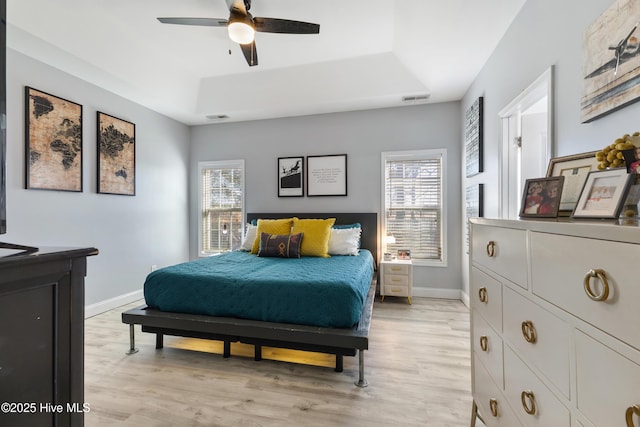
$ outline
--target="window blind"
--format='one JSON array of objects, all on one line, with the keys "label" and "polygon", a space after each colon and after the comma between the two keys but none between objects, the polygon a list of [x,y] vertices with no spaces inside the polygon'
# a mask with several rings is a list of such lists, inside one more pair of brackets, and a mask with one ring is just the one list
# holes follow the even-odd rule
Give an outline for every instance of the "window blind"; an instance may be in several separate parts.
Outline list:
[{"label": "window blind", "polygon": [[386,160],[385,165],[385,218],[386,232],[395,238],[395,244],[387,243],[386,251],[395,254],[398,249],[410,249],[412,259],[432,260],[439,261],[443,260],[442,217],[442,156],[436,156],[425,158],[415,158],[399,160]]},{"label": "window blind", "polygon": [[236,249],[240,246],[243,235],[244,175],[244,167],[240,165],[211,163],[201,166],[201,228],[200,249],[201,255],[209,255]]}]

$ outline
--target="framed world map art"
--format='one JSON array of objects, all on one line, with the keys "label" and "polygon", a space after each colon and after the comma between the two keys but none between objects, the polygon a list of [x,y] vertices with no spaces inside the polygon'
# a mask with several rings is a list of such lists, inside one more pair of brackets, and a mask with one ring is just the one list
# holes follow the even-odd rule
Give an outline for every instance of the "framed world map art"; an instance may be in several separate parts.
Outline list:
[{"label": "framed world map art", "polygon": [[25,87],[25,142],[26,164],[26,189],[33,189],[72,191],[79,192],[83,191],[82,142],[82,105],[67,100],[30,87]]},{"label": "framed world map art", "polygon": [[97,112],[98,174],[97,191],[104,194],[135,195],[135,181],[136,177],[135,164],[135,124],[101,112]]}]

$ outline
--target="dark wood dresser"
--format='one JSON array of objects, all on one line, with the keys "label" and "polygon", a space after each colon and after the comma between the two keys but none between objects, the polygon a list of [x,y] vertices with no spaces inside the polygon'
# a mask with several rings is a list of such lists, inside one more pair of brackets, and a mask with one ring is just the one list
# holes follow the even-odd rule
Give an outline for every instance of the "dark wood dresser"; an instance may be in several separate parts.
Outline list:
[{"label": "dark wood dresser", "polygon": [[99,254],[96,248],[42,248],[35,253],[0,257],[0,406],[0,426],[81,426],[84,422],[84,412],[88,409],[84,401],[84,321],[86,257]]}]

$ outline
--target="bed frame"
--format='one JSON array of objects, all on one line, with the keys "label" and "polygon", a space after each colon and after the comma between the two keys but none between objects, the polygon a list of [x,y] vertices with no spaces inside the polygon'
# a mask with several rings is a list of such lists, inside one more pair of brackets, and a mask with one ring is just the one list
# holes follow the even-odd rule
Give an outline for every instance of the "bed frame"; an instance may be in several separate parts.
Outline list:
[{"label": "bed frame", "polygon": [[[259,361],[262,357],[262,346],[292,349],[332,354],[336,356],[335,372],[343,372],[343,356],[359,356],[359,375],[355,385],[365,388],[368,384],[364,377],[364,350],[368,350],[368,338],[377,283],[377,274],[374,273],[364,306],[358,323],[353,328],[329,328],[224,317],[219,317],[159,311],[143,305],[122,313],[122,322],[130,325],[130,349],[128,354],[138,353],[135,344],[134,324],[140,324],[143,332],[156,333],[156,349],[162,349],[164,335],[218,340],[224,342],[223,358],[230,357],[230,342],[239,342],[254,345],[254,360]],[[336,218],[336,224],[349,224],[357,222],[362,225],[361,247],[371,251],[377,264],[378,258],[378,234],[377,213],[248,213],[247,221],[260,218],[283,218],[296,216],[300,218]]]}]

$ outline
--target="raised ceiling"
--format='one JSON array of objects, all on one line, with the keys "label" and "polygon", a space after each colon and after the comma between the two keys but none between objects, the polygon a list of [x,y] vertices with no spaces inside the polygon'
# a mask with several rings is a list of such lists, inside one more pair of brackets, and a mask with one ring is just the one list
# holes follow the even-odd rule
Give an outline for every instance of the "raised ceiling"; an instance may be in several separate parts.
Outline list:
[{"label": "raised ceiling", "polygon": [[[189,125],[228,121],[239,121],[407,105],[402,97],[428,94],[430,103],[460,100],[526,0],[262,0],[252,0],[251,13],[256,16],[301,20],[320,24],[320,35],[297,35],[258,33],[256,37],[259,65],[249,68],[238,46],[230,41],[224,28],[159,24],[157,17],[196,17],[227,18],[229,14],[225,0],[7,0],[8,42],[9,47]],[[58,94],[71,99],[73,94]],[[228,116],[217,121],[216,116]]]}]

